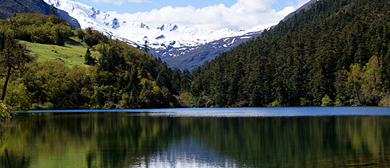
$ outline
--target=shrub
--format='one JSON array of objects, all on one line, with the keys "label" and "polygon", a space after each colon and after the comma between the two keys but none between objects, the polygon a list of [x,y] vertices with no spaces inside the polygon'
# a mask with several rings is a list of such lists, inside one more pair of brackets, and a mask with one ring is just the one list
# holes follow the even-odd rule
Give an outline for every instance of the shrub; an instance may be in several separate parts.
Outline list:
[{"label": "shrub", "polygon": [[379,106],[388,107],[390,107],[390,93],[389,92],[384,94],[383,93],[382,99],[380,101]]},{"label": "shrub", "polygon": [[0,101],[0,120],[5,119],[3,118],[9,117],[9,113],[8,113],[6,105],[2,103],[1,99]]},{"label": "shrub", "polygon": [[322,105],[320,106],[332,106],[333,104],[333,102],[328,95],[325,95],[322,99]]},{"label": "shrub", "polygon": [[22,84],[15,85],[11,83],[9,83],[7,89],[7,94],[5,100],[8,106],[10,111],[28,111],[31,107],[31,100],[29,96],[30,93],[28,92],[26,87]]}]

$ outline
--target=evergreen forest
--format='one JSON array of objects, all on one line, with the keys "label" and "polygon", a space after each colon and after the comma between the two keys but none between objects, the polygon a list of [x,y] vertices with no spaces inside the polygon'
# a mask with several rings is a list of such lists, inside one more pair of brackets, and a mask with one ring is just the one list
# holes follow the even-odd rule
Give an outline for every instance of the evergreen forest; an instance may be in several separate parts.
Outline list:
[{"label": "evergreen forest", "polygon": [[[215,107],[278,106],[389,106],[390,99],[390,1],[380,0],[321,0],[286,21],[282,21],[274,27],[266,30],[258,37],[240,45],[197,68],[182,71],[177,68],[171,68],[168,64],[140,49],[129,45],[125,42],[113,39],[91,28],[72,30],[70,25],[53,15],[47,15],[26,13],[0,20],[0,50],[0,76],[1,97],[0,112],[3,117],[9,115],[7,111],[35,109],[69,109],[92,108],[100,109],[131,108]],[[65,47],[85,46],[83,56],[85,61],[83,66],[65,64],[59,59],[49,59],[37,61],[40,56],[31,52],[31,48],[25,46],[26,42]],[[95,57],[91,52],[98,53]]]},{"label": "evergreen forest", "polygon": [[238,46],[232,50],[224,53],[200,67],[192,70],[194,77],[191,87],[191,93],[196,100],[193,105],[206,107],[243,106],[354,106],[389,106],[390,93],[390,1],[380,0],[320,0],[288,20],[279,23],[276,27],[265,31],[258,37]]}]

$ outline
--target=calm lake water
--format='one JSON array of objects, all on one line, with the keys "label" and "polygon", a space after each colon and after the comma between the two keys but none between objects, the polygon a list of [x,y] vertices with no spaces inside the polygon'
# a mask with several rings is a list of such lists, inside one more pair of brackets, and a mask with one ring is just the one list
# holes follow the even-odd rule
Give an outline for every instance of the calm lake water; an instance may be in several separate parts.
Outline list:
[{"label": "calm lake water", "polygon": [[205,109],[169,109],[90,111],[34,111],[30,114],[21,114],[14,118],[0,135],[0,168],[39,167],[67,167],[71,168],[78,167],[216,167],[390,167],[390,108],[350,107],[287,107],[285,108],[227,108]]}]

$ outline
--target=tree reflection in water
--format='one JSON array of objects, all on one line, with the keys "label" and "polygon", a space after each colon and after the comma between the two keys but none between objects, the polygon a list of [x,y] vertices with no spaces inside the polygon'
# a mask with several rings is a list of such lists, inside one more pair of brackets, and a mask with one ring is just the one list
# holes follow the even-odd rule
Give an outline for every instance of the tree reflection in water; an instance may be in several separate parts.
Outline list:
[{"label": "tree reflection in water", "polygon": [[165,165],[169,167],[185,166],[206,167],[227,167],[232,166],[243,167],[307,167],[374,166],[390,166],[389,144],[390,126],[390,117],[384,116],[356,116],[322,117],[231,117],[168,117],[134,116],[124,113],[89,113],[85,114],[53,114],[21,115],[12,121],[0,138],[0,167],[134,167],[150,167]]}]

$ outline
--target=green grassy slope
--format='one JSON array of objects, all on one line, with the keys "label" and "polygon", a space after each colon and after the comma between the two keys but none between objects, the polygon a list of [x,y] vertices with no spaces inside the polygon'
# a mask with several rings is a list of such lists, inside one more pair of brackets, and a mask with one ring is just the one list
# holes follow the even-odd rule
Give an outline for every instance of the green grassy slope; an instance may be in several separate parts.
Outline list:
[{"label": "green grassy slope", "polygon": [[[31,43],[26,41],[22,41],[19,43],[25,44],[29,50],[31,50],[30,54],[33,55],[37,55],[38,57],[38,62],[42,62],[46,60],[55,60],[63,62],[65,65],[70,66],[78,65],[79,66],[89,66],[84,64],[85,60],[84,61],[84,56],[88,47],[85,43],[76,38],[72,38],[66,42],[64,46],[51,45],[47,44]],[[98,58],[99,54],[97,51],[91,51],[92,57]]]}]

